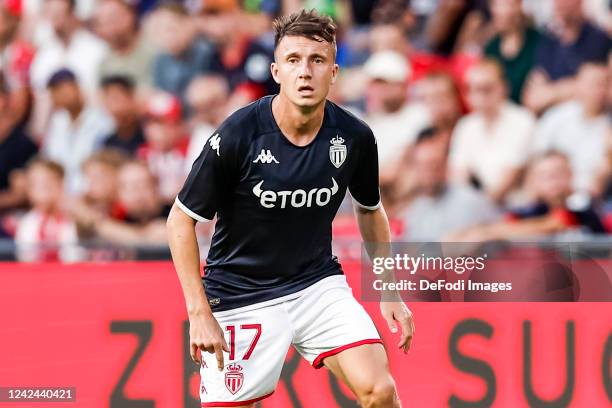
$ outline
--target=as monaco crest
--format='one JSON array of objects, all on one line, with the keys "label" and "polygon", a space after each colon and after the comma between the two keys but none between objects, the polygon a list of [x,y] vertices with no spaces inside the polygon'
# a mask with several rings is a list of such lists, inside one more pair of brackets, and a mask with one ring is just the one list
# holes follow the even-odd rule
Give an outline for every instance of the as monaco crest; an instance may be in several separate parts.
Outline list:
[{"label": "as monaco crest", "polygon": [[344,144],[344,139],[338,136],[330,140],[331,145],[329,153],[332,164],[338,169],[344,162],[346,158],[347,154],[347,148]]},{"label": "as monaco crest", "polygon": [[241,388],[243,384],[244,377],[243,370],[242,366],[236,363],[231,363],[226,368],[227,372],[225,374],[225,383],[226,387],[232,394],[236,394]]}]

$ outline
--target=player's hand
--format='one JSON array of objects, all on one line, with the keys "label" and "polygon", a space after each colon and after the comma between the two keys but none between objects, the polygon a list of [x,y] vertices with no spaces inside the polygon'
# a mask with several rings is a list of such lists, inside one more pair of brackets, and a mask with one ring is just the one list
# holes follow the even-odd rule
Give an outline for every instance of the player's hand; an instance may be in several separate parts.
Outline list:
[{"label": "player's hand", "polygon": [[388,302],[383,302],[380,303],[381,312],[383,317],[386,321],[392,333],[397,333],[398,330],[396,322],[398,322],[401,327],[402,331],[400,340],[398,344],[398,348],[403,349],[404,353],[407,353],[410,348],[411,342],[415,332],[415,329],[412,312],[408,308],[402,301]]},{"label": "player's hand", "polygon": [[190,323],[190,352],[192,360],[201,365],[201,358],[198,357],[198,348],[203,352],[208,352],[216,355],[219,371],[223,371],[224,363],[223,351],[230,352],[229,348],[225,340],[223,331],[211,312],[194,315],[189,317]]}]

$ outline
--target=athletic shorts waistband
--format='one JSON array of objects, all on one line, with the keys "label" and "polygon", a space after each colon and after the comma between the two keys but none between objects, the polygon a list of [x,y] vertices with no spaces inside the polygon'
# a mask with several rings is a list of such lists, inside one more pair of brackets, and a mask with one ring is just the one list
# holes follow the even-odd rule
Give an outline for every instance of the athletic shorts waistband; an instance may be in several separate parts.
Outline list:
[{"label": "athletic shorts waistband", "polygon": [[338,287],[348,287],[345,275],[331,275],[333,276],[328,276],[301,290],[287,295],[261,302],[248,305],[233,309],[216,312],[212,312],[215,317],[223,317],[235,314],[270,306],[294,299],[299,297],[311,290],[315,290],[316,288],[326,284],[332,284]]}]

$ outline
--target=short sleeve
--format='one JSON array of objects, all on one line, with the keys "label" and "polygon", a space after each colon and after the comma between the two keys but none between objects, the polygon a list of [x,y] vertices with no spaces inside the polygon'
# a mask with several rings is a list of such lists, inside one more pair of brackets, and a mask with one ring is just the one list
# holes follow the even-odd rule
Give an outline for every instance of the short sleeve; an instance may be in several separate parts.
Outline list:
[{"label": "short sleeve", "polygon": [[349,185],[349,190],[356,204],[361,207],[370,210],[374,210],[380,207],[379,172],[377,145],[376,140],[371,130],[368,130],[368,133],[361,139],[360,145],[357,166]]},{"label": "short sleeve", "polygon": [[187,214],[198,221],[203,222],[212,220],[219,209],[226,199],[229,193],[233,188],[233,180],[235,157],[234,148],[230,145],[231,139],[224,136],[220,130],[212,135],[208,140],[193,165],[186,180],[175,201],[176,205]]}]

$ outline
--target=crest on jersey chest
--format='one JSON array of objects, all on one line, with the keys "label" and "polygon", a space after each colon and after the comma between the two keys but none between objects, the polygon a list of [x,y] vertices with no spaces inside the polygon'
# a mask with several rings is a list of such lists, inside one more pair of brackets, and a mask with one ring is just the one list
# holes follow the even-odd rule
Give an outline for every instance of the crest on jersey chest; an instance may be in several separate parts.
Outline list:
[{"label": "crest on jersey chest", "polygon": [[330,140],[331,145],[329,152],[329,156],[332,163],[338,169],[344,162],[347,156],[347,148],[344,143],[344,139],[336,135],[337,136]]}]

